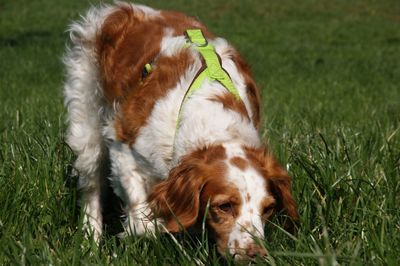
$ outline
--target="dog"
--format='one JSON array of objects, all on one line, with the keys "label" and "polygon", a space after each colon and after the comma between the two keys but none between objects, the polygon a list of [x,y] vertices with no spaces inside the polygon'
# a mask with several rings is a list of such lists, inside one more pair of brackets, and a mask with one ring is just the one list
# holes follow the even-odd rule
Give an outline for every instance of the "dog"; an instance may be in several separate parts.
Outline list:
[{"label": "dog", "polygon": [[291,179],[286,171],[262,144],[259,133],[260,119],[260,93],[252,77],[248,66],[236,50],[225,40],[214,35],[199,21],[182,13],[156,10],[146,6],[127,3],[117,3],[113,5],[93,7],[78,21],[72,23],[69,30],[71,43],[65,54],[66,77],[64,92],[68,123],[67,142],[77,156],[74,166],[79,174],[79,188],[82,192],[85,230],[91,233],[98,240],[102,232],[101,186],[109,177],[115,194],[122,199],[127,219],[125,226],[127,233],[139,235],[154,232],[156,223],[168,232],[177,232],[190,228],[202,226],[203,219],[210,235],[214,238],[219,253],[241,259],[266,255],[266,250],[256,241],[264,238],[264,226],[273,214],[282,211],[295,222],[299,218],[291,191]]}]

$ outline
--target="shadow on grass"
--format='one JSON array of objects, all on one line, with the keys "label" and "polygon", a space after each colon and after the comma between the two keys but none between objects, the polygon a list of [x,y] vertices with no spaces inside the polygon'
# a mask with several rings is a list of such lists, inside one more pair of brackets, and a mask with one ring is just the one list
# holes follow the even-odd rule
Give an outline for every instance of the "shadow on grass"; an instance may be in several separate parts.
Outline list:
[{"label": "shadow on grass", "polygon": [[9,36],[4,36],[0,35],[0,47],[14,47],[30,45],[37,42],[42,42],[47,39],[51,39],[55,37],[53,33],[50,31],[27,31],[18,34],[14,34]]},{"label": "shadow on grass", "polygon": [[[108,237],[115,236],[124,231],[122,224],[125,216],[123,209],[123,203],[121,199],[114,193],[110,181],[106,177],[101,189],[101,201],[103,221],[103,234]],[[79,201],[82,195],[78,188],[78,184],[79,176],[77,172],[70,163],[64,175],[65,185],[68,190],[71,194],[75,193],[77,194],[76,207],[77,211],[74,212],[73,218],[75,224],[79,224],[79,222],[81,211],[81,207]],[[109,168],[107,163],[104,167],[105,169]],[[106,176],[110,176],[108,172]]]}]

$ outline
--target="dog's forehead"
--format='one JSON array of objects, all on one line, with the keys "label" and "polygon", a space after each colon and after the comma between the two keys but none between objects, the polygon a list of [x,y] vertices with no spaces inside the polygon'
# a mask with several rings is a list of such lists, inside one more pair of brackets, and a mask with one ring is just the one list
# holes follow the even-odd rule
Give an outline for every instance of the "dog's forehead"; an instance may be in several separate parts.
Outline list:
[{"label": "dog's forehead", "polygon": [[264,198],[267,197],[267,185],[264,179],[256,170],[251,167],[244,169],[237,167],[232,164],[228,168],[227,178],[229,182],[233,183],[237,188],[241,196],[244,203],[251,204],[254,206],[260,205]]},{"label": "dog's forehead", "polygon": [[242,147],[238,145],[224,145],[226,150],[227,158],[228,169],[227,174],[227,180],[236,186],[242,198],[244,205],[251,205],[256,206],[260,205],[263,200],[268,196],[267,189],[267,183],[264,177],[255,169],[253,167],[246,157],[246,154]]}]

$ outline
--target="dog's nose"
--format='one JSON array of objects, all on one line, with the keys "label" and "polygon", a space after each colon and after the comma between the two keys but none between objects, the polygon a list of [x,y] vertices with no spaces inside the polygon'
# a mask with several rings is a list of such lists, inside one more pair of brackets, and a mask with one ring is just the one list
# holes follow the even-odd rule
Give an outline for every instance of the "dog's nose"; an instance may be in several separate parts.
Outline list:
[{"label": "dog's nose", "polygon": [[256,244],[257,243],[253,243],[249,245],[246,251],[246,255],[250,258],[253,258],[257,256],[261,256],[261,257],[266,255],[266,250],[262,247]]}]

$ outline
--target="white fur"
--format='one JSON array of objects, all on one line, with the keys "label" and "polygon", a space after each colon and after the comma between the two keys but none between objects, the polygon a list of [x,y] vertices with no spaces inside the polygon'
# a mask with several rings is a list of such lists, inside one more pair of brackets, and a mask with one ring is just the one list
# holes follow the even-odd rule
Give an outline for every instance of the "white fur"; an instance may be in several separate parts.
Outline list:
[{"label": "white fur", "polygon": [[[242,170],[234,166],[230,165],[228,175],[228,180],[238,188],[241,198],[242,203],[240,207],[240,214],[237,218],[229,236],[228,243],[229,252],[233,255],[236,251],[235,242],[239,244],[239,250],[244,250],[254,243],[255,243],[255,238],[262,239],[264,238],[264,223],[261,212],[262,208],[261,204],[264,199],[270,196],[267,190],[267,185],[264,178],[256,170],[251,167]],[[229,166],[229,160],[234,157],[240,157],[245,160],[247,160],[240,145],[234,144],[224,145],[227,155],[227,163]]]},{"label": "white fur", "polygon": [[129,145],[116,141],[110,145],[111,170],[113,175],[111,179],[115,193],[125,202],[126,206],[128,233],[144,234],[147,230],[152,231],[153,225],[150,220],[150,211],[146,204],[147,196],[151,187],[156,181],[156,175],[148,165],[147,160],[130,148]]},{"label": "white fur", "polygon": [[86,228],[90,231],[94,231],[94,236],[97,240],[102,230],[102,222],[100,200],[100,185],[105,177],[101,167],[105,159],[105,148],[101,133],[102,118],[104,114],[102,91],[99,85],[99,76],[94,48],[95,44],[94,42],[98,29],[111,9],[108,7],[101,9],[91,8],[84,18],[79,22],[72,24],[70,28],[70,37],[73,45],[71,49],[67,49],[64,61],[67,71],[67,79],[64,88],[65,104],[68,110],[68,122],[67,142],[71,148],[78,156],[74,166],[79,173],[79,188],[83,190],[83,209],[85,213],[84,222]]},{"label": "white fur", "polygon": [[[100,200],[100,185],[106,177],[104,172],[101,168],[106,161],[107,151],[102,132],[105,133],[107,138],[115,137],[115,133],[108,127],[103,128],[104,125],[109,125],[114,113],[112,109],[106,107],[103,96],[95,53],[95,42],[97,34],[106,17],[115,10],[115,6],[105,5],[99,8],[91,8],[81,20],[72,24],[69,29],[72,48],[67,48],[63,61],[66,67],[67,76],[64,88],[64,103],[68,110],[68,119],[67,142],[71,148],[78,156],[74,165],[79,174],[79,187],[84,193],[82,198],[83,204],[85,228],[93,232],[96,241],[100,235],[102,230],[102,222]],[[145,16],[155,16],[160,13],[148,7],[124,3],[117,3],[117,6],[129,6],[143,12]]]}]

